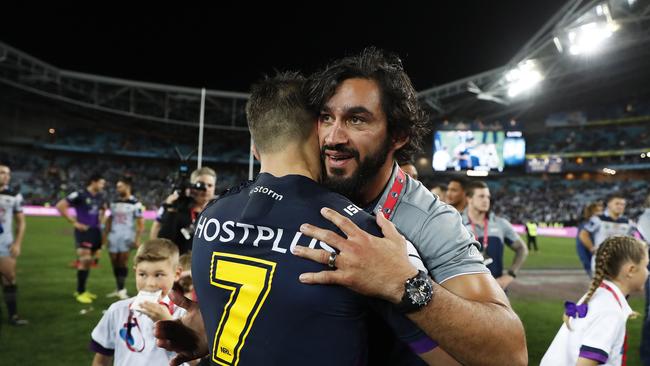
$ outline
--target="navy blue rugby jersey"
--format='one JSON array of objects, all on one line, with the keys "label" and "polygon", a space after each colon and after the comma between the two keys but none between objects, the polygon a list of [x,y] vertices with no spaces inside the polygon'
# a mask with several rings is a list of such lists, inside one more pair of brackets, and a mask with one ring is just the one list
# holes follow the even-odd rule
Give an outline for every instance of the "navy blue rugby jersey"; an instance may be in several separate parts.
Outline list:
[{"label": "navy blue rugby jersey", "polygon": [[329,207],[350,218],[361,228],[377,236],[381,235],[375,219],[343,197],[326,189],[310,179],[295,174],[278,178],[263,172],[257,178],[225,193],[206,208],[196,221],[192,255],[192,275],[209,342],[212,363],[220,365],[364,365],[367,357],[366,312],[370,307],[379,311],[402,340],[421,353],[436,346],[413,323],[393,311],[390,303],[367,298],[340,286],[310,285],[301,284],[298,279],[300,273],[323,271],[327,266],[294,256],[290,248],[296,245],[333,250],[326,244],[299,232],[300,224],[308,223],[341,233],[338,229],[320,214],[321,207]]}]

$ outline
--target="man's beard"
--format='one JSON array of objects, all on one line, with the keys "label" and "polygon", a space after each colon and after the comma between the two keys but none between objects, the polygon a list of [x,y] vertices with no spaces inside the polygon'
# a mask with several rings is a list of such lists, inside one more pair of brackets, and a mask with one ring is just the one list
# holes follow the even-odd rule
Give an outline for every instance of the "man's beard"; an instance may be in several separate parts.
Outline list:
[{"label": "man's beard", "polygon": [[[323,162],[324,177],[323,184],[329,189],[346,197],[355,203],[362,205],[367,202],[361,202],[361,192],[364,186],[370,182],[379,172],[380,168],[386,161],[388,153],[390,149],[390,139],[386,138],[376,151],[367,156],[362,162],[360,159],[359,152],[356,150],[341,144],[337,145],[324,145],[321,149],[321,158]],[[324,163],[326,150],[343,152],[351,155],[357,163],[357,169],[352,173],[350,177],[343,177],[345,170],[338,168],[327,168]]]}]

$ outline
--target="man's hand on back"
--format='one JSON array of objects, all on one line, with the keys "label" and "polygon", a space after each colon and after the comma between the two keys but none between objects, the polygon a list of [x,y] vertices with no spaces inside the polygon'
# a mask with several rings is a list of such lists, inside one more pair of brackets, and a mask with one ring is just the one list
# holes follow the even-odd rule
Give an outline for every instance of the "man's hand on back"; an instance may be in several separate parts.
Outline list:
[{"label": "man's hand on back", "polygon": [[[418,270],[408,260],[406,241],[402,235],[397,231],[394,225],[381,214],[377,214],[377,223],[382,230],[384,238],[376,237],[364,231],[349,219],[328,208],[322,208],[321,214],[340,228],[348,238],[346,239],[331,231],[318,228],[305,223],[301,228],[301,232],[306,235],[322,241],[340,251],[335,261],[336,270],[327,270],[316,273],[305,273],[300,276],[300,282],[311,284],[336,284],[345,286],[364,295],[383,298],[394,303],[399,303],[403,295],[405,281],[417,274]],[[296,246],[293,254],[327,265],[330,253],[326,250]]]},{"label": "man's hand on back", "polygon": [[207,338],[201,313],[198,304],[182,295],[174,290],[169,293],[170,299],[178,306],[183,308],[188,311],[181,319],[173,320],[159,321],[155,323],[154,334],[157,346],[173,352],[177,353],[176,357],[170,361],[170,366],[175,366],[180,365],[185,362],[201,358],[208,354]]}]

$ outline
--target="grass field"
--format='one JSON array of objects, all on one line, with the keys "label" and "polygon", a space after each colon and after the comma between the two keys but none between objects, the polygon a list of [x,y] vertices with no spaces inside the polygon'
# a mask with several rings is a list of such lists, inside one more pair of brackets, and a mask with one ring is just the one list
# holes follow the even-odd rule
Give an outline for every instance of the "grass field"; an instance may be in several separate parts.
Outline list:
[{"label": "grass field", "polygon": [[[6,325],[6,310],[2,304],[3,317],[0,332],[0,365],[90,365],[93,356],[87,349],[91,331],[111,301],[103,296],[114,289],[114,281],[107,253],[103,251],[99,269],[91,271],[88,289],[99,296],[88,313],[81,315],[79,311],[90,308],[78,303],[72,297],[76,284],[75,270],[67,266],[74,257],[71,227],[59,218],[39,218],[29,217],[27,233],[18,269],[20,313],[32,323],[28,327],[16,328]],[[513,297],[512,304],[525,325],[528,345],[530,365],[537,365],[561,324],[562,300],[536,300]],[[581,268],[575,254],[574,241],[570,239],[548,238],[539,237],[538,240],[541,252],[531,254],[524,268],[531,269],[562,268]],[[638,349],[642,319],[628,321],[629,345],[629,365],[640,365]],[[643,298],[634,295],[631,300],[632,309],[643,311]],[[135,293],[133,275],[129,272],[128,289],[131,294]],[[509,250],[504,263],[510,263],[512,256]],[[578,292],[575,299],[582,295]]]}]

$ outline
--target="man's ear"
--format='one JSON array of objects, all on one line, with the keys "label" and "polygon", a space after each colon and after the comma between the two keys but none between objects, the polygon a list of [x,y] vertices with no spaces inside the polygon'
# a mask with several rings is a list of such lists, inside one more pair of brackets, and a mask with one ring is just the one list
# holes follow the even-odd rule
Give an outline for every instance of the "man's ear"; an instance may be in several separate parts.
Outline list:
[{"label": "man's ear", "polygon": [[397,137],[393,139],[393,145],[394,151],[396,151],[400,149],[408,143],[410,139],[408,136],[400,136],[402,137]]}]

